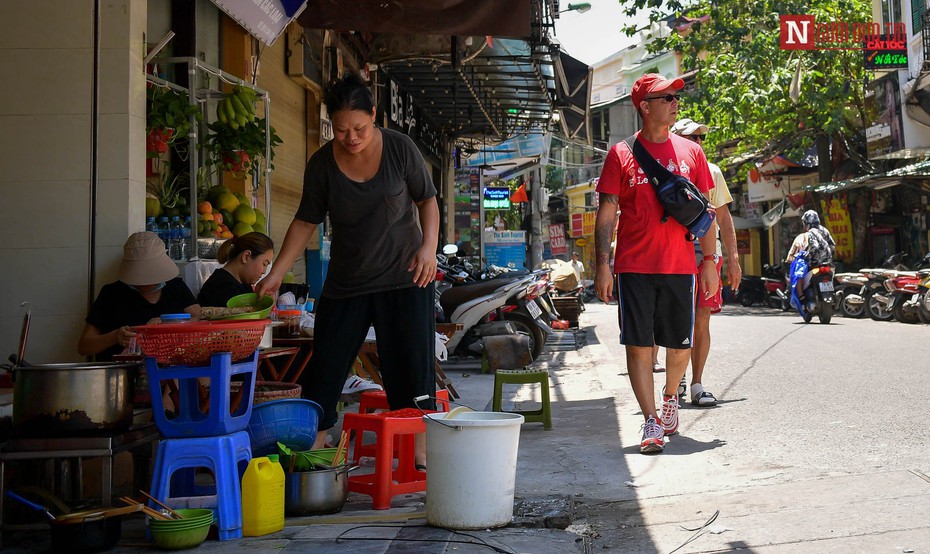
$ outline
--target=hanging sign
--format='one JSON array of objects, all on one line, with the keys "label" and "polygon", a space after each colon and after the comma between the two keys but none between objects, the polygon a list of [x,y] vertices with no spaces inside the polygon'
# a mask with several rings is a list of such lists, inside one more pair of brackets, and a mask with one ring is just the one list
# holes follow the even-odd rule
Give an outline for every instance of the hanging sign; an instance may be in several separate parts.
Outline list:
[{"label": "hanging sign", "polygon": [[307,7],[307,0],[212,0],[217,6],[251,34],[270,47],[291,21],[292,21]]},{"label": "hanging sign", "polygon": [[564,224],[551,224],[549,227],[549,240],[551,253],[552,255],[565,254],[567,253],[567,245],[564,232]]},{"label": "hanging sign", "polygon": [[387,119],[389,128],[402,132],[412,138],[425,153],[430,155],[439,161],[442,157],[442,138],[438,128],[431,123],[422,109],[415,103],[425,101],[426,98],[415,98],[413,94],[405,91],[395,80],[385,73],[383,73],[386,80],[385,93],[381,95],[382,100],[380,108]]},{"label": "hanging sign", "polygon": [[821,206],[826,225],[834,239],[836,246],[835,257],[845,262],[851,262],[854,254],[854,248],[853,235],[850,217],[846,200],[839,198],[833,198],[828,201],[821,200]]}]

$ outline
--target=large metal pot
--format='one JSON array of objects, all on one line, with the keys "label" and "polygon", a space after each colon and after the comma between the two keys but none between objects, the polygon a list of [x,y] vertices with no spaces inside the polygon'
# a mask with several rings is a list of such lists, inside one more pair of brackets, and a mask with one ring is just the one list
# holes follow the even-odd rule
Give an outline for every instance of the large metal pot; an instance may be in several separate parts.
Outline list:
[{"label": "large metal pot", "polygon": [[131,425],[133,417],[132,393],[136,363],[76,363],[72,364],[48,364],[14,368],[13,428],[16,433],[44,436],[51,436],[127,429]]},{"label": "large metal pot", "polygon": [[285,484],[285,515],[290,516],[303,516],[338,513],[346,502],[348,491],[347,473],[358,468],[354,467],[340,467],[332,469],[319,469],[308,471],[286,473]]}]

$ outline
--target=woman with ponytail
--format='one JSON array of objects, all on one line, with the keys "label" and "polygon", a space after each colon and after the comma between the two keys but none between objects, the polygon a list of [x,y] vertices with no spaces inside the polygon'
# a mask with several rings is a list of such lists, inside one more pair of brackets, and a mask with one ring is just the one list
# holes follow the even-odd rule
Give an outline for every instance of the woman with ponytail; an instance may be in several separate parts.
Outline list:
[{"label": "woman with ponytail", "polygon": [[217,254],[218,262],[225,264],[213,273],[204,284],[198,296],[200,306],[226,307],[228,299],[238,295],[253,292],[253,286],[261,277],[272,261],[274,244],[268,236],[258,232],[253,232],[224,241]]}]

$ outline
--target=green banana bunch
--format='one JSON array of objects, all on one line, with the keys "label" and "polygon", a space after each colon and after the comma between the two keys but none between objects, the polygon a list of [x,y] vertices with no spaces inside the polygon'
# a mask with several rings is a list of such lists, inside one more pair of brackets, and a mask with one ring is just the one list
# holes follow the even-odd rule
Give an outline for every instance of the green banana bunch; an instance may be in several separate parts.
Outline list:
[{"label": "green banana bunch", "polygon": [[217,105],[216,112],[218,121],[234,130],[251,122],[255,121],[255,103],[257,99],[257,95],[253,89],[236,85],[231,93],[224,95]]}]

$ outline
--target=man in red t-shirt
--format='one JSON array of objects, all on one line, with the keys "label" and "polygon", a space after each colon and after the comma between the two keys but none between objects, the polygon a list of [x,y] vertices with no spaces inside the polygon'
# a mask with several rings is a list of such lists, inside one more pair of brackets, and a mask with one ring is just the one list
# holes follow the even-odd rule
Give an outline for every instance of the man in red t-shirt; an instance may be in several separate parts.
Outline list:
[{"label": "man in red t-shirt", "polygon": [[[627,365],[632,387],[645,419],[641,453],[656,453],[664,450],[664,436],[674,434],[678,427],[678,385],[687,368],[693,336],[695,277],[700,278],[701,290],[716,290],[719,280],[714,263],[703,263],[696,277],[694,270],[694,249],[686,228],[672,218],[662,222],[664,211],[650,183],[626,143],[620,142],[609,150],[596,190],[599,194],[599,206],[595,225],[596,271],[595,285],[598,296],[605,301],[612,295],[615,281],[610,268],[610,247],[616,223],[616,242],[614,268],[619,304],[620,342],[625,346]],[[636,80],[631,93],[633,104],[643,119],[643,127],[635,136],[650,154],[670,171],[687,178],[705,193],[714,186],[706,158],[699,145],[668,132],[677,119],[679,96],[675,93],[685,85],[681,79],[666,79],[652,72]],[[654,343],[667,348],[667,368],[661,417],[657,414],[653,379],[652,348]],[[716,224],[699,240],[705,252],[715,252]]]}]

